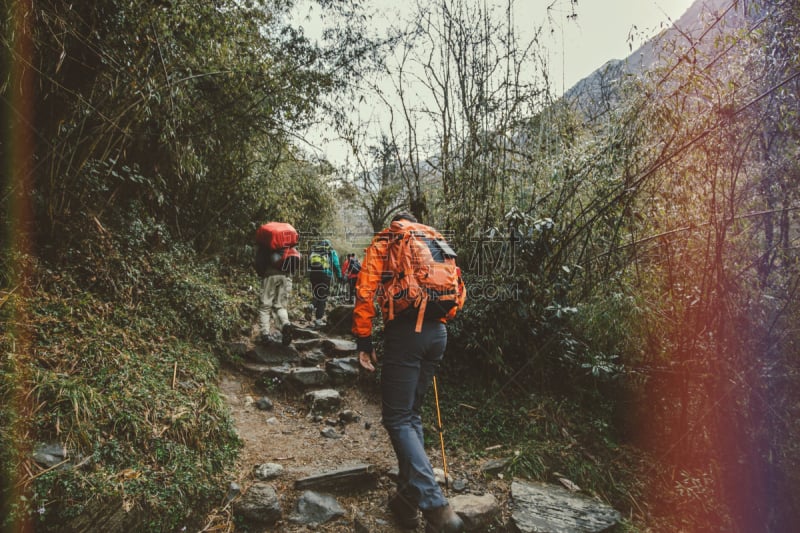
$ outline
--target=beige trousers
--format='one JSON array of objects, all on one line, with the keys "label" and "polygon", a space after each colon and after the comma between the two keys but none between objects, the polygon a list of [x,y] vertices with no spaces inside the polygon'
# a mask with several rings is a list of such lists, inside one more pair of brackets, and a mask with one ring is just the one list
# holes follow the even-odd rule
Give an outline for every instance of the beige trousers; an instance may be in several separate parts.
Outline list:
[{"label": "beige trousers", "polygon": [[279,329],[290,322],[288,316],[287,306],[289,297],[291,292],[292,284],[291,278],[285,275],[276,274],[268,276],[262,279],[260,299],[259,318],[260,333],[267,334],[270,332],[270,325],[273,315],[276,320]]}]

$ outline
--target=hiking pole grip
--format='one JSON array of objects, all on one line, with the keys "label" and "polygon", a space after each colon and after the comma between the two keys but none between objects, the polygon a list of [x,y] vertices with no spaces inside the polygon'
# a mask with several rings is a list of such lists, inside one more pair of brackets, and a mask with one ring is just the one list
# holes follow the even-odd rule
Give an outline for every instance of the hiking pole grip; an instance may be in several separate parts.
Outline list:
[{"label": "hiking pole grip", "polygon": [[437,379],[434,374],[433,379],[434,394],[436,407],[438,426],[443,463],[443,468],[445,480],[445,489],[449,490],[449,484],[447,466],[443,436],[443,428],[441,418],[438,395]]}]

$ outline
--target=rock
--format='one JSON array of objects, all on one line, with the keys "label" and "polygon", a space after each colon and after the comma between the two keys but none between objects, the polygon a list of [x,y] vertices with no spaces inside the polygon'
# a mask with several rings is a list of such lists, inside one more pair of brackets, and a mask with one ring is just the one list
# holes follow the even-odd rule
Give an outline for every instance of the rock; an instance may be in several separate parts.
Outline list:
[{"label": "rock", "polygon": [[454,480],[451,486],[454,491],[458,493],[462,493],[463,492],[467,489],[467,481],[464,479],[456,479],[458,480]]},{"label": "rock", "polygon": [[435,479],[438,484],[443,485],[447,484],[448,486],[452,484],[452,477],[448,475],[446,479],[445,475],[444,470],[440,468],[434,468],[433,470]]},{"label": "rock", "polygon": [[368,490],[376,488],[378,485],[379,476],[375,467],[370,464],[357,464],[355,465],[343,467],[333,471],[323,472],[304,478],[295,481],[295,490],[301,490],[310,489],[331,491],[338,492],[347,492],[359,490]]},{"label": "rock", "polygon": [[274,488],[267,483],[257,482],[250,486],[246,493],[235,503],[234,508],[235,513],[247,521],[263,525],[273,525],[281,519],[282,515],[282,510],[278,496]]},{"label": "rock", "polygon": [[256,478],[260,480],[265,481],[276,478],[283,472],[284,468],[280,464],[272,463],[265,463],[254,467],[254,474]]},{"label": "rock", "polygon": [[257,363],[272,365],[287,364],[295,364],[299,362],[300,358],[299,354],[295,348],[291,346],[284,346],[279,343],[271,343],[267,345],[261,344],[254,345],[252,349],[248,350],[245,355],[249,359]]},{"label": "rock", "polygon": [[327,373],[322,369],[315,367],[302,367],[291,369],[286,376],[285,383],[296,386],[302,390],[310,387],[314,387],[328,384],[330,379]]},{"label": "rock", "polygon": [[342,437],[333,427],[326,427],[320,432],[323,437],[334,439],[338,439]]},{"label": "rock", "polygon": [[235,482],[231,482],[226,493],[225,500],[225,504],[229,503],[241,494],[241,488],[239,484]]},{"label": "rock", "polygon": [[320,348],[322,342],[321,338],[317,337],[317,338],[304,339],[295,341],[292,344],[293,347],[299,351],[304,352],[315,349]]},{"label": "rock", "polygon": [[458,513],[464,522],[466,531],[486,531],[496,516],[500,515],[500,507],[494,496],[490,494],[479,495],[469,495],[459,495],[454,497],[449,500],[450,504],[455,512]]},{"label": "rock", "polygon": [[581,490],[580,486],[579,486],[570,480],[566,478],[562,477],[557,477],[558,480],[565,488],[571,492],[580,492]]},{"label": "rock", "polygon": [[294,338],[304,340],[319,340],[320,336],[318,332],[308,328],[303,328],[295,326],[294,331]]},{"label": "rock", "polygon": [[268,366],[264,369],[262,371],[256,383],[261,387],[268,389],[275,388],[283,382],[284,382],[291,372],[293,367],[286,365],[279,366]]},{"label": "rock", "polygon": [[267,397],[261,397],[255,404],[258,409],[263,410],[273,410],[274,406],[273,402]]},{"label": "rock", "polygon": [[503,458],[495,459],[488,461],[481,466],[481,471],[489,475],[496,475],[501,473],[511,462],[513,458],[507,457],[509,458]]},{"label": "rock", "polygon": [[301,366],[308,367],[318,366],[326,363],[327,357],[322,351],[316,349],[308,352],[304,352],[300,362]]},{"label": "rock", "polygon": [[231,342],[227,343],[227,348],[230,354],[235,357],[244,357],[248,350],[249,346],[247,342],[241,341]]},{"label": "rock", "polygon": [[68,457],[67,450],[63,445],[51,443],[40,443],[35,446],[33,453],[33,457],[34,461],[47,468],[55,467],[65,461]]},{"label": "rock", "polygon": [[357,347],[355,342],[349,340],[330,338],[322,340],[322,347],[326,354],[333,357],[337,357],[353,355],[357,352]]},{"label": "rock", "polygon": [[356,357],[348,357],[334,359],[326,362],[325,368],[333,383],[338,384],[353,383],[359,378],[359,364]]},{"label": "rock", "polygon": [[263,364],[246,361],[242,361],[237,365],[244,374],[258,378],[271,368],[271,366]]},{"label": "rock", "polygon": [[318,525],[323,524],[332,519],[340,517],[345,515],[345,511],[334,497],[330,495],[311,491],[305,491],[300,497],[297,502],[293,514],[289,517],[292,522],[303,524],[313,524]]},{"label": "rock", "polygon": [[567,533],[595,533],[603,531],[616,524],[621,518],[620,513],[601,501],[571,492],[561,486],[537,482],[518,481],[514,480],[511,487],[512,513],[512,522],[520,533],[547,533],[555,531]]},{"label": "rock", "polygon": [[311,412],[324,412],[339,407],[341,403],[341,397],[337,390],[329,389],[323,389],[306,393],[304,397],[307,403],[309,403]]},{"label": "rock", "polygon": [[339,421],[345,424],[350,423],[357,422],[360,420],[360,416],[354,411],[347,409],[348,410],[341,411],[338,416]]}]

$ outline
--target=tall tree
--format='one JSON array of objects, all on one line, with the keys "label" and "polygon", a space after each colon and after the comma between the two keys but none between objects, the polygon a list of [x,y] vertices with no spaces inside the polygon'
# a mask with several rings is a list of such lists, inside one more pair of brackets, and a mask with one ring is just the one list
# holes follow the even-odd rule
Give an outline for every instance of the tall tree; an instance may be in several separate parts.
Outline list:
[{"label": "tall tree", "polygon": [[[254,200],[249,183],[256,161],[270,160],[273,168],[283,160],[294,133],[316,115],[324,95],[336,90],[356,76],[360,63],[367,58],[370,43],[358,42],[359,23],[357,18],[324,49],[286,22],[293,2],[258,0],[244,3],[232,0],[199,3],[149,2],[138,4],[113,0],[77,4],[58,0],[39,2],[34,10],[21,8],[3,15],[6,29],[30,27],[31,50],[15,49],[12,41],[2,41],[11,63],[34,80],[31,113],[17,107],[22,89],[6,79],[0,87],[7,115],[24,115],[17,125],[36,139],[31,156],[36,163],[30,171],[41,242],[63,242],[63,224],[94,219],[103,223],[128,215],[130,205],[165,222],[184,237],[202,245],[239,230],[252,217]],[[343,11],[354,3],[322,3],[324,9]]]}]

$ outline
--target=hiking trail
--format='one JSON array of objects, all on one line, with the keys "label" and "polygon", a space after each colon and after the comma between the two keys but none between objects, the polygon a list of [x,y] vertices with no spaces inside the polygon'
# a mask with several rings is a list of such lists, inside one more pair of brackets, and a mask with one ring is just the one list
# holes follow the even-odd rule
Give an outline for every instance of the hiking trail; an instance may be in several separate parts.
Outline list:
[{"label": "hiking trail", "polygon": [[[241,364],[224,366],[219,372],[219,386],[243,443],[226,501],[209,515],[204,531],[294,532],[424,533],[424,520],[415,531],[398,527],[386,506],[389,495],[394,491],[395,456],[387,434],[381,423],[378,376],[360,371],[355,344],[348,333],[353,306],[339,305],[330,310],[327,326],[318,331],[310,327],[311,320],[294,320],[296,335],[290,347],[256,342],[256,326],[249,337],[230,346],[240,356]],[[514,451],[492,446],[493,459],[464,457],[456,450],[446,447],[449,484],[439,481],[452,506],[462,516],[469,532],[543,531],[525,528],[526,516],[541,527],[540,509],[548,507],[557,521],[565,517],[574,531],[601,531],[618,520],[618,513],[609,508],[601,508],[602,526],[574,524],[570,520],[585,520],[594,504],[577,500],[562,487],[534,486],[532,497],[521,492],[531,490],[503,477],[503,471]],[[435,470],[442,474],[442,458],[438,441],[427,450]],[[433,420],[423,420],[427,434],[434,435],[437,429]],[[518,491],[518,505],[512,510],[512,487]]]}]

